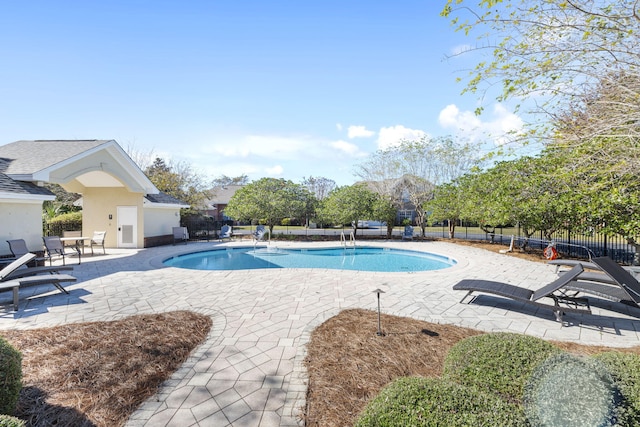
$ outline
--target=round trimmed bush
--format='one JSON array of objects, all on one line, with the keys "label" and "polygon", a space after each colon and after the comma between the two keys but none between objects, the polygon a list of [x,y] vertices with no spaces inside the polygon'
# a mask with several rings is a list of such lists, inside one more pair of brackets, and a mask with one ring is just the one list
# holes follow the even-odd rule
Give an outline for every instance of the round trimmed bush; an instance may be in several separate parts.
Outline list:
[{"label": "round trimmed bush", "polygon": [[535,370],[525,388],[524,397],[525,412],[532,427],[602,427],[619,425],[621,404],[621,395],[605,365],[592,358],[580,357],[565,353],[561,353],[552,356]]},{"label": "round trimmed bush", "polygon": [[640,355],[612,351],[599,354],[593,357],[605,365],[613,377],[622,395],[626,421],[628,425],[640,426]]},{"label": "round trimmed bush", "polygon": [[504,401],[495,395],[435,378],[401,377],[389,384],[373,400],[369,402],[357,420],[355,427],[381,427],[410,426],[415,427],[438,426],[477,427],[492,426],[526,426],[526,421],[521,407]]},{"label": "round trimmed bush", "polygon": [[21,353],[12,346],[4,338],[0,337],[0,414],[5,414],[10,415],[14,412],[22,385],[22,376],[21,363],[22,357]]},{"label": "round trimmed bush", "polygon": [[443,378],[470,387],[476,387],[486,392],[495,393],[512,402],[521,403],[524,386],[531,374],[537,366],[551,355],[561,352],[558,348],[539,338],[513,333],[491,333],[471,337],[460,341],[451,348],[445,359],[443,374]]},{"label": "round trimmed bush", "polygon": [[14,417],[8,415],[2,414],[0,416],[0,427],[25,427],[26,425],[24,421]]}]

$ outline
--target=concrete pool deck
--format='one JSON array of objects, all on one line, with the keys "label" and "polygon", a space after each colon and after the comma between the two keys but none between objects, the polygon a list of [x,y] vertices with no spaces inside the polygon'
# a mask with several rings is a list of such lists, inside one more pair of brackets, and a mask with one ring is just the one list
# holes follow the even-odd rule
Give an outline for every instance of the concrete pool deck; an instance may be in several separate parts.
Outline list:
[{"label": "concrete pool deck", "polygon": [[[471,304],[459,303],[465,292],[452,291],[452,286],[461,279],[478,278],[496,280],[534,289],[555,279],[555,267],[489,251],[442,242],[369,242],[358,244],[426,251],[455,258],[459,264],[444,270],[413,273],[377,273],[332,270],[284,269],[234,271],[204,271],[164,268],[160,261],[176,254],[223,247],[247,246],[248,241],[227,243],[209,242],[135,250],[107,249],[108,255],[87,256],[79,266],[71,259],[78,282],[67,286],[70,295],[61,294],[52,287],[28,288],[20,291],[20,308],[18,312],[10,311],[11,292],[0,293],[0,329],[26,329],[78,322],[114,320],[137,314],[189,310],[211,316],[214,325],[207,339],[161,389],[132,415],[126,426],[302,426],[298,415],[305,402],[306,378],[304,367],[305,346],[314,327],[346,308],[377,309],[375,289],[382,288],[381,304],[383,312],[438,323],[447,323],[484,330],[524,333],[548,339],[579,342],[584,344],[627,347],[640,344],[640,321],[625,311],[634,309],[600,300],[592,304],[593,315],[566,314],[564,326],[555,321],[551,310],[540,310],[498,297],[481,296]],[[338,243],[271,242],[272,247],[336,247]]]}]

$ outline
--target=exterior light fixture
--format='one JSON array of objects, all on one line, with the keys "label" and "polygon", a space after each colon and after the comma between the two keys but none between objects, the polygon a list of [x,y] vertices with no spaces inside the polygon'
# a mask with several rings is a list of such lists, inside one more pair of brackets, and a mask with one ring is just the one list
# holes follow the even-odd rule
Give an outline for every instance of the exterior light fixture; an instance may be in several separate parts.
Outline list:
[{"label": "exterior light fixture", "polygon": [[380,301],[380,294],[385,292],[379,288],[372,292],[377,294],[378,317],[378,326],[376,335],[379,336],[383,336],[386,335],[382,332],[381,327],[381,322]]}]

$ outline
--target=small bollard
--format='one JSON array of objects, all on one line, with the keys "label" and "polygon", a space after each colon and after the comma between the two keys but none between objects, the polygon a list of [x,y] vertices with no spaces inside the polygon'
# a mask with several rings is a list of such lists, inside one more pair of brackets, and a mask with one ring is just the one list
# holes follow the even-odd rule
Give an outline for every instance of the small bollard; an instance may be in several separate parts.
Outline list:
[{"label": "small bollard", "polygon": [[374,291],[373,292],[377,294],[378,314],[378,325],[377,336],[383,336],[386,335],[382,332],[381,327],[381,322],[380,301],[380,294],[385,292],[379,288]]}]

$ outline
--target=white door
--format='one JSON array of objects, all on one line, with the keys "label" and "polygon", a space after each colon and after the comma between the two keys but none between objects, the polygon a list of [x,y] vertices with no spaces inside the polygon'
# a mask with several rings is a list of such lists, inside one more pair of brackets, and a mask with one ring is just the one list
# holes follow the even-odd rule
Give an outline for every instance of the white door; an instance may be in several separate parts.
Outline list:
[{"label": "white door", "polygon": [[137,248],[137,206],[117,206],[117,230],[118,248]]}]

